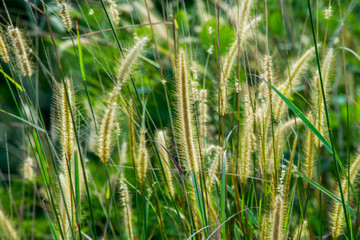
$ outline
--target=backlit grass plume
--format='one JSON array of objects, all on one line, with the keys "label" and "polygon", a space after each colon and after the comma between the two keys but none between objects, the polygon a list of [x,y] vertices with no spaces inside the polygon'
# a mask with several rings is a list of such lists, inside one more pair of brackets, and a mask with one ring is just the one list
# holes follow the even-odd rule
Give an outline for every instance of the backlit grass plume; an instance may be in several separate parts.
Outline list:
[{"label": "backlit grass plume", "polygon": [[[315,160],[317,155],[318,151],[316,144],[316,137],[314,133],[309,129],[305,130],[307,131],[304,153],[304,159],[302,171],[305,175],[307,178],[312,179],[313,177]],[[311,123],[313,119],[313,118],[312,114],[310,114],[308,119]],[[308,184],[309,183],[305,184],[308,185]]]},{"label": "backlit grass plume", "polygon": [[34,159],[30,157],[27,157],[24,162],[22,167],[23,177],[24,179],[29,181],[33,181],[35,176],[34,170],[35,164]]},{"label": "backlit grass plume", "polygon": [[192,97],[190,94],[190,85],[188,69],[187,63],[188,59],[184,50],[181,48],[177,55],[176,66],[176,93],[177,103],[178,125],[179,129],[177,134],[180,146],[179,150],[182,158],[186,161],[188,170],[195,173],[199,171],[198,156],[198,152],[197,143],[195,140],[194,117],[192,101]]},{"label": "backlit grass plume", "polygon": [[4,39],[1,29],[0,31],[0,56],[3,61],[7,63],[8,63],[10,59],[6,45],[5,38]]},{"label": "backlit grass plume", "polygon": [[253,163],[252,158],[252,153],[254,152],[256,143],[254,131],[254,116],[253,111],[250,100],[247,93],[244,100],[245,104],[244,108],[245,108],[244,120],[241,137],[241,146],[239,143],[239,170],[240,178],[242,183],[246,183],[247,178],[252,175],[253,171],[252,167]]},{"label": "backlit grass plume", "polygon": [[[220,108],[220,115],[224,116],[226,112],[227,104],[227,90],[228,80],[230,76],[231,70],[234,63],[235,59],[242,44],[247,35],[246,33],[250,28],[251,24],[247,25],[246,23],[247,17],[249,13],[252,1],[253,0],[244,0],[241,4],[241,8],[238,17],[237,36],[224,60],[223,66],[219,81],[219,94],[220,104],[219,102]],[[258,20],[254,19],[255,23]]]},{"label": "backlit grass plume", "polygon": [[112,102],[108,102],[108,106],[106,110],[100,126],[100,131],[97,144],[97,153],[100,158],[100,159],[104,165],[106,165],[110,157],[113,144],[113,137],[116,112],[117,105],[116,102],[116,98],[115,101],[111,95],[110,100]]},{"label": "backlit grass plume", "polygon": [[107,0],[108,4],[108,11],[112,21],[117,25],[118,25],[120,20],[120,16],[117,3],[113,0]]},{"label": "backlit grass plume", "polygon": [[[7,235],[10,240],[15,240],[19,239],[17,232],[13,226],[11,222],[7,217],[4,212],[0,209],[0,230],[4,231]],[[0,234],[1,237],[3,235],[1,234]]]},{"label": "backlit grass plume", "polygon": [[208,108],[207,103],[207,90],[203,89],[201,90],[200,91],[200,102],[199,106],[200,120],[200,133],[201,137],[206,137],[207,129],[207,112]]},{"label": "backlit grass plume", "polygon": [[[323,97],[321,89],[320,82],[319,74],[316,72],[313,84],[312,84],[314,91],[312,102],[315,107],[316,122],[316,126],[319,131],[325,136],[327,135],[327,126],[325,112]],[[322,78],[324,87],[325,99],[329,99],[330,87],[330,81],[332,70],[334,59],[334,55],[332,47],[328,51],[323,62],[322,69]],[[318,148],[323,144],[318,138],[316,142]],[[327,105],[329,105],[328,100],[326,101]]]},{"label": "backlit grass plume", "polygon": [[124,209],[124,223],[127,234],[129,239],[134,239],[132,221],[132,215],[131,198],[129,190],[123,174],[122,174],[120,178],[119,186],[120,186],[119,192],[120,190],[121,203]]},{"label": "backlit grass plume", "polygon": [[144,188],[147,171],[149,163],[149,158],[148,151],[146,145],[146,130],[143,126],[140,131],[139,143],[138,148],[137,165],[138,173],[138,177],[140,185]]},{"label": "backlit grass plume", "polygon": [[59,135],[59,139],[62,152],[62,163],[64,166],[70,164],[73,157],[75,145],[75,135],[73,121],[73,119],[75,123],[76,116],[74,116],[76,112],[75,103],[75,95],[73,87],[69,78],[65,77],[64,83],[56,83],[54,91],[54,99],[56,107],[55,111],[55,126],[57,130]]},{"label": "backlit grass plume", "polygon": [[[332,224],[331,229],[333,238],[336,239],[341,235],[343,234],[343,232],[345,224],[345,219],[344,210],[342,204],[339,203],[334,201],[333,203],[333,207],[332,211],[330,215]],[[346,173],[349,173],[348,178],[348,180],[344,177],[343,175],[341,184],[342,188],[343,195],[345,199],[345,203],[347,203],[348,195],[350,188],[348,181],[352,184],[355,184],[357,178],[358,178],[360,171],[360,153],[351,165],[349,171],[346,170]],[[336,195],[340,200],[341,198],[340,193],[338,189],[338,191]]]},{"label": "backlit grass plume", "polygon": [[[295,61],[294,62],[291,66],[289,75],[285,81],[281,86],[279,89],[283,94],[290,94],[291,90],[299,86],[300,82],[301,84],[300,78],[302,74],[307,67],[309,61],[314,54],[314,52],[315,52],[313,47],[312,47],[306,51],[300,58]],[[276,96],[275,100],[274,111],[274,118],[278,121],[283,118],[286,113],[286,109],[287,111],[288,107],[286,104],[280,97]]]},{"label": "backlit grass plume", "polygon": [[10,39],[12,43],[13,49],[15,53],[16,59],[18,61],[18,65],[20,69],[23,76],[31,77],[34,74],[33,65],[30,59],[30,54],[31,50],[27,43],[25,38],[23,34],[20,30],[20,29],[16,27],[10,26],[8,29]]},{"label": "backlit grass plume", "polygon": [[57,0],[57,3],[60,9],[59,14],[60,17],[66,29],[66,30],[70,32],[72,28],[72,22],[70,16],[70,6],[67,0]]},{"label": "backlit grass plume", "polygon": [[168,152],[163,148],[167,148],[166,140],[167,132],[163,130],[158,130],[156,133],[156,138],[155,136],[156,141],[160,144],[158,147],[159,152],[161,157],[162,158],[164,163],[163,164],[166,179],[167,185],[168,183],[169,191],[170,195],[174,197],[175,195],[175,191],[173,179],[173,174],[171,170],[172,165],[173,165],[171,160],[169,157]]},{"label": "backlit grass plume", "polygon": [[121,87],[127,79],[132,69],[132,67],[140,54],[148,39],[147,37],[142,37],[144,38],[139,39],[135,45],[129,50],[122,62],[117,73],[117,79],[116,88],[120,89]]},{"label": "backlit grass plume", "polygon": [[75,131],[73,122],[76,122],[76,118],[75,114],[76,110],[76,105],[74,89],[69,78],[65,77],[64,82],[62,83],[56,83],[54,91],[55,91],[54,97],[55,103],[55,126],[58,132],[61,151],[61,172],[59,176],[60,181],[57,196],[59,207],[59,211],[61,223],[62,236],[66,239],[69,237],[72,232],[69,227],[73,228],[75,221],[75,207],[73,195],[75,178],[73,169],[74,163],[74,154],[76,146],[75,143]]}]

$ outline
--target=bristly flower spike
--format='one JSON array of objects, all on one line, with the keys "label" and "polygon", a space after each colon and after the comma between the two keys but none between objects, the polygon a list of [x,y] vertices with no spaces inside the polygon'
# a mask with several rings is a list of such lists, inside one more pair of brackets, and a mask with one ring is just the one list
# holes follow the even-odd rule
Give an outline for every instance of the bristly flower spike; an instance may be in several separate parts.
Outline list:
[{"label": "bristly flower spike", "polygon": [[179,143],[181,147],[180,152],[182,158],[186,161],[188,169],[193,173],[197,173],[199,169],[198,160],[198,154],[197,143],[195,142],[194,119],[194,114],[192,108],[192,99],[190,93],[190,85],[188,69],[187,64],[187,57],[185,51],[182,48],[177,55],[176,68],[176,83],[177,105],[177,109],[179,129],[178,135]]},{"label": "bristly flower spike", "polygon": [[32,64],[30,60],[30,54],[31,50],[27,44],[25,39],[22,33],[17,27],[15,28],[11,26],[8,29],[10,38],[12,42],[12,45],[15,51],[15,54],[17,58],[19,66],[21,70],[22,75],[29,77],[31,77],[33,73],[33,68]]},{"label": "bristly flower spike", "polygon": [[0,31],[0,57],[4,62],[8,63],[10,59],[9,56],[5,41],[5,37],[4,39],[1,29]]}]

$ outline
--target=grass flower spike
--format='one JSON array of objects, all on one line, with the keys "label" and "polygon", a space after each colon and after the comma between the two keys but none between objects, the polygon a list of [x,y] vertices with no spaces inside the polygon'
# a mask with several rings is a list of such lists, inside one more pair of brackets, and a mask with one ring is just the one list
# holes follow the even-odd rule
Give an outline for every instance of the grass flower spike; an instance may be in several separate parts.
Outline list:
[{"label": "grass flower spike", "polygon": [[11,240],[15,240],[19,239],[18,235],[15,229],[10,221],[6,216],[4,212],[0,209],[0,230],[3,229],[6,233],[9,239]]},{"label": "grass flower spike", "polygon": [[26,42],[26,41],[23,34],[17,27],[15,28],[11,26],[8,29],[10,38],[13,46],[18,63],[19,66],[23,75],[29,77],[33,76],[33,68],[32,64],[30,60],[30,54],[31,50]]},{"label": "grass flower spike", "polygon": [[10,59],[9,56],[5,41],[5,40],[1,31],[0,32],[0,56],[3,61],[7,63],[8,63]]},{"label": "grass flower spike", "polygon": [[180,146],[181,146],[180,153],[183,159],[187,162],[187,166],[190,171],[195,173],[199,171],[198,157],[198,153],[197,144],[195,140],[194,120],[194,116],[192,103],[192,99],[190,93],[190,85],[188,69],[187,62],[187,57],[185,51],[181,49],[177,54],[176,71],[176,85],[177,105],[177,109],[179,129],[178,137]]},{"label": "grass flower spike", "polygon": [[57,0],[57,3],[60,9],[59,14],[60,17],[67,31],[70,32],[72,28],[72,22],[70,16],[70,6],[67,0]]}]

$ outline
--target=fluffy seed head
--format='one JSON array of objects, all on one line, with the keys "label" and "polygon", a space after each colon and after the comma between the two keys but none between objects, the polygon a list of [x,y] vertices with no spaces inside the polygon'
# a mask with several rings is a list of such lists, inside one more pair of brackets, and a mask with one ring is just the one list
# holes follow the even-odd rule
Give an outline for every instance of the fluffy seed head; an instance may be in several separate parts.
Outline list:
[{"label": "fluffy seed head", "polygon": [[200,131],[201,137],[206,137],[207,131],[207,111],[208,107],[207,106],[207,91],[206,89],[202,89],[201,91],[200,89]]},{"label": "fluffy seed head", "polygon": [[146,37],[139,39],[135,45],[133,47],[127,54],[124,59],[119,69],[117,76],[117,85],[115,85],[119,88],[121,88],[122,84],[127,80],[127,78],[131,71],[132,67],[134,64],[137,58],[148,40],[148,39],[149,38]]},{"label": "fluffy seed head", "polygon": [[15,28],[11,26],[8,29],[9,35],[12,42],[13,48],[14,48],[16,57],[17,57],[19,66],[23,75],[29,77],[31,77],[33,73],[33,68],[32,64],[30,60],[30,54],[31,50],[28,46],[22,33],[17,27]]},{"label": "fluffy seed head", "polygon": [[[55,126],[59,135],[59,139],[62,153],[62,162],[63,166],[69,165],[73,158],[74,151],[75,145],[75,137],[73,121],[73,116],[76,120],[76,117],[71,115],[71,111],[75,115],[76,112],[75,97],[74,91],[71,82],[69,78],[65,77],[64,83],[59,83],[55,85],[54,94],[55,92],[54,98],[56,106],[56,110],[55,117],[56,124]],[[72,111],[69,110],[71,106]]]},{"label": "fluffy seed head", "polygon": [[144,187],[147,172],[149,160],[148,152],[146,146],[146,142],[145,137],[146,131],[145,129],[141,129],[140,134],[140,140],[139,145],[138,156],[137,158],[138,162],[137,166],[138,172],[139,181],[141,186]]},{"label": "fluffy seed head", "polygon": [[272,219],[271,220],[269,223],[268,229],[271,229],[270,234],[270,238],[268,239],[278,240],[282,240],[283,238],[283,231],[282,218],[283,202],[281,196],[276,196],[275,199],[273,207]]},{"label": "fluffy seed head", "polygon": [[10,221],[6,216],[4,212],[0,209],[0,229],[4,229],[7,235],[11,240],[15,240],[19,239],[18,236],[18,235],[15,229]]},{"label": "fluffy seed head", "polygon": [[59,15],[66,29],[70,32],[72,28],[72,22],[70,16],[70,6],[66,0],[57,0],[57,3],[60,9],[59,11]]},{"label": "fluffy seed head", "polygon": [[118,25],[120,20],[120,16],[118,8],[118,5],[114,2],[116,1],[110,0],[108,0],[109,11],[108,11],[113,22],[117,25]]},{"label": "fluffy seed head", "polygon": [[254,152],[256,144],[254,132],[254,118],[253,109],[252,109],[248,94],[246,94],[244,99],[245,105],[245,111],[243,127],[241,138],[241,145],[239,147],[239,169],[240,179],[242,183],[245,183],[247,179],[251,175],[253,171],[252,166],[252,153]]},{"label": "fluffy seed head", "polygon": [[328,20],[331,18],[332,12],[332,8],[330,5],[329,8],[325,9],[324,12],[325,19]]},{"label": "fluffy seed head", "polygon": [[10,59],[9,57],[8,50],[7,51],[5,40],[2,34],[2,32],[0,32],[0,56],[3,61],[7,63],[8,63]]},{"label": "fluffy seed head", "polygon": [[115,123],[115,116],[117,104],[114,101],[106,110],[105,114],[100,126],[100,134],[98,140],[98,155],[105,166],[109,159],[111,154],[111,150],[113,143],[112,139],[114,123]]},{"label": "fluffy seed head", "polygon": [[122,206],[126,206],[130,204],[130,199],[131,201],[130,195],[127,184],[126,185],[125,179],[123,175],[124,174],[122,174],[119,181],[119,189],[121,202]]},{"label": "fluffy seed head", "polygon": [[[305,158],[304,159],[303,169],[302,170],[306,177],[310,179],[314,178],[313,177],[314,167],[315,161],[317,154],[316,140],[316,137],[314,133],[309,129],[308,128],[307,133],[306,142],[304,154]],[[313,118],[312,114],[310,114],[308,118],[312,123]]]},{"label": "fluffy seed head", "polygon": [[[345,225],[345,218],[342,204],[338,203],[339,202],[334,202],[334,206],[330,216],[331,217],[332,227],[331,227],[333,238],[336,239],[341,235],[343,234],[343,232]],[[351,165],[349,171],[349,183],[354,184],[357,178],[360,174],[360,153],[355,160]],[[341,186],[342,186],[343,196],[347,199],[349,188],[348,180],[344,177],[342,177],[342,181]],[[341,198],[339,190],[336,194],[336,195],[340,200]],[[347,169],[346,172],[348,172]]]},{"label": "fluffy seed head", "polygon": [[166,141],[167,132],[163,130],[158,130],[156,133],[156,138],[155,136],[156,141],[160,144],[158,147],[159,153],[160,151],[160,156],[161,156],[165,163],[163,164],[166,180],[167,184],[168,182],[169,192],[171,196],[175,196],[175,190],[173,180],[173,174],[171,170],[172,162],[169,158],[167,151],[163,148],[167,146]]},{"label": "fluffy seed head", "polygon": [[177,55],[176,70],[176,83],[177,105],[178,122],[179,128],[178,137],[181,148],[180,149],[180,153],[182,157],[186,162],[189,170],[192,172],[198,172],[198,152],[197,145],[195,141],[194,120],[194,115],[192,109],[192,101],[190,93],[190,89],[189,76],[187,64],[187,59],[185,51],[181,49]]},{"label": "fluffy seed head", "polygon": [[[291,65],[290,71],[290,75],[280,89],[280,90],[284,94],[288,93],[294,88],[300,85],[301,81],[300,82],[300,77],[306,68],[308,64],[309,61],[313,55],[315,51],[314,52],[314,47],[312,47],[306,51],[302,56]],[[276,97],[276,104],[274,105],[275,109],[274,114],[274,118],[278,121],[282,119],[285,115],[288,108],[288,107],[280,97]]]},{"label": "fluffy seed head", "polygon": [[34,159],[30,157],[29,157],[25,159],[22,170],[24,179],[29,181],[33,181],[35,176],[34,171]]}]

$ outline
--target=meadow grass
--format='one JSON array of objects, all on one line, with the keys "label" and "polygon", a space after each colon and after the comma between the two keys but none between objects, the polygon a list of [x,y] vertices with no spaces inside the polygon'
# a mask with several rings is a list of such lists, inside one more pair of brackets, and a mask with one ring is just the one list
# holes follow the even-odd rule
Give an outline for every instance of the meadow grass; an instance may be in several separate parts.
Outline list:
[{"label": "meadow grass", "polygon": [[[359,56],[346,45],[352,28],[342,23],[353,17],[354,2],[308,1],[293,3],[248,0],[236,1],[201,0],[191,1],[119,1],[115,0],[85,1],[26,1],[16,7],[9,1],[3,1],[0,32],[1,82],[0,128],[4,131],[0,164],[2,184],[0,194],[0,238],[5,239],[272,239],[358,239],[360,200],[356,185],[360,169],[358,122],[359,109],[356,92],[360,86],[350,76],[356,75]],[[350,61],[345,58],[345,51],[351,53]]]}]

